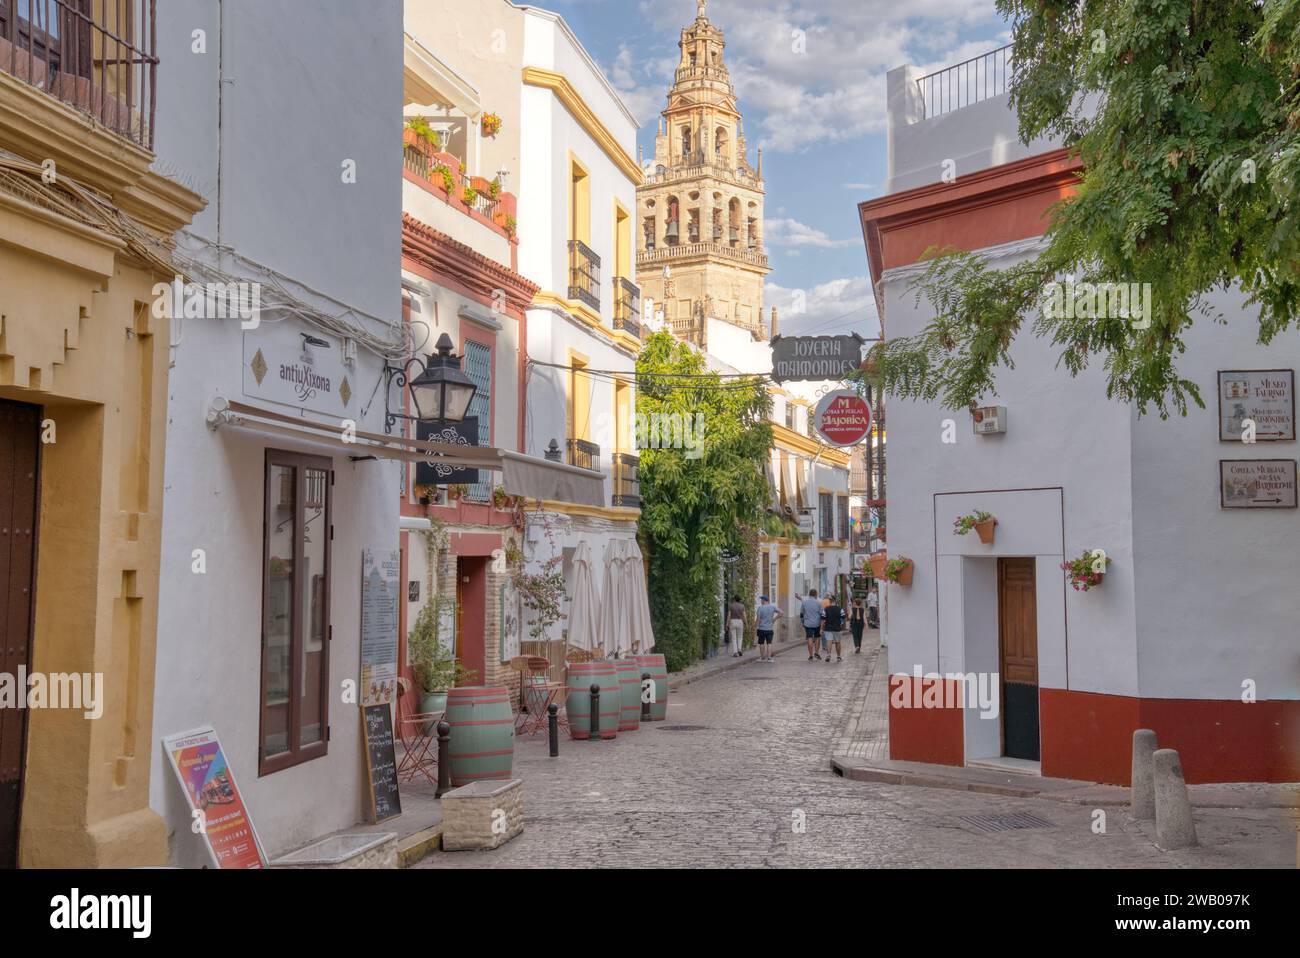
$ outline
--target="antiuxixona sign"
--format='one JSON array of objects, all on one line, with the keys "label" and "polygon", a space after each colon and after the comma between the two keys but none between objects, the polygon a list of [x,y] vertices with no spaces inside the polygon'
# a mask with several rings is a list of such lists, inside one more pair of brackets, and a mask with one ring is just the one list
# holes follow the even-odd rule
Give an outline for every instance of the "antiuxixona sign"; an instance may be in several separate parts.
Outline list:
[{"label": "antiuxixona sign", "polygon": [[774,337],[771,341],[773,366],[772,379],[777,382],[790,381],[807,381],[840,380],[859,368],[862,360],[861,349],[865,341],[856,334],[827,336]]}]

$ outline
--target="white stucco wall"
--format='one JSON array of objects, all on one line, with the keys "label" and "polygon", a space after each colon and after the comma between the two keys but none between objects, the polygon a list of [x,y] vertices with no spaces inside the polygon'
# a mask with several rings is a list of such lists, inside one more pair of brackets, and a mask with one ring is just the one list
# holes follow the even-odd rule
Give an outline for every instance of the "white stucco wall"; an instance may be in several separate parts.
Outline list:
[{"label": "white stucco wall", "polygon": [[[213,722],[263,843],[272,855],[360,820],[364,809],[358,707],[341,702],[340,682],[359,673],[361,550],[397,548],[397,465],[387,461],[350,462],[344,454],[286,438],[267,440],[225,428],[213,433],[204,426],[204,412],[215,395],[270,405],[244,397],[244,333],[237,320],[188,320],[179,326],[170,381],[151,802],[172,831],[172,861],[182,865],[207,864],[178,785],[156,739]],[[158,166],[202,190],[210,204],[193,229],[303,284],[294,291],[317,307],[338,314],[346,303],[373,332],[400,321],[402,3],[388,0],[333,10],[326,16],[310,1],[173,0],[159,5],[158,26],[164,57],[159,70]],[[268,447],[332,456],[336,480],[333,494],[329,741],[327,756],[259,779],[258,766],[264,450]],[[383,432],[383,416],[382,359],[362,348],[352,373],[359,430]],[[207,30],[207,54],[190,54],[191,30]],[[275,330],[322,332],[289,317]],[[190,571],[195,548],[206,552],[206,574]],[[342,182],[345,160],[356,162],[356,183]],[[224,9],[224,34],[216,14]]]}]

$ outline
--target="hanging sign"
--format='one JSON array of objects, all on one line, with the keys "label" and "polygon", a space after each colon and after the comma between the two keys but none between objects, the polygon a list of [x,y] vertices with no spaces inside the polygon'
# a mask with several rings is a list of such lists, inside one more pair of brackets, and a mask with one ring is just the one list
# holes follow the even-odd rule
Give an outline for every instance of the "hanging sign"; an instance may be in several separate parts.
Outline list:
[{"label": "hanging sign", "polygon": [[1272,370],[1227,370],[1218,372],[1220,441],[1243,442],[1252,432],[1256,442],[1296,440],[1294,369]]},{"label": "hanging sign", "polygon": [[316,333],[309,333],[291,323],[263,325],[243,333],[243,390],[246,397],[319,413],[340,419],[359,419],[358,401],[354,391],[355,369],[343,361],[340,344]]},{"label": "hanging sign", "polygon": [[[417,421],[417,440],[475,447],[479,444],[479,422],[477,417],[468,416],[461,422],[455,423],[449,422],[429,423]],[[474,485],[479,482],[479,470],[438,464],[438,456],[430,456],[426,461],[417,463],[416,484]]]},{"label": "hanging sign", "polygon": [[391,703],[396,690],[397,680],[400,551],[363,549],[361,595],[361,698],[363,706]]},{"label": "hanging sign", "polygon": [[842,447],[851,446],[863,441],[870,433],[872,413],[868,403],[853,390],[836,390],[825,395],[816,408],[814,416],[814,425],[817,432],[829,444]]},{"label": "hanging sign", "polygon": [[1221,507],[1225,509],[1297,508],[1297,473],[1296,460],[1220,460]]},{"label": "hanging sign", "polygon": [[186,797],[191,813],[191,829],[201,835],[214,864],[220,869],[254,869],[266,867],[266,858],[214,728],[208,726],[188,733],[162,738],[163,748]]},{"label": "hanging sign", "polygon": [[774,382],[840,380],[861,367],[864,339],[855,333],[848,335],[783,337],[778,335],[770,341],[773,367],[772,378]]}]

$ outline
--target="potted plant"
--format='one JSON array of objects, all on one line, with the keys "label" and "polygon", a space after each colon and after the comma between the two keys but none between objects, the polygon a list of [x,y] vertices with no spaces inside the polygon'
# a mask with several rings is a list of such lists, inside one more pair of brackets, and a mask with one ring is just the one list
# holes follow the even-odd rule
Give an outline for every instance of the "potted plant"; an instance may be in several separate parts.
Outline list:
[{"label": "potted plant", "polygon": [[478,191],[473,186],[467,186],[463,189],[461,198],[463,203],[468,207],[473,207],[478,195]]},{"label": "potted plant", "polygon": [[887,561],[884,571],[884,578],[905,587],[909,587],[912,583],[914,565],[911,559],[903,556]]},{"label": "potted plant", "polygon": [[998,521],[992,514],[985,511],[980,510],[973,513],[959,516],[954,522],[954,534],[965,536],[974,528],[982,544],[991,544],[994,540],[994,531]]},{"label": "potted plant", "polygon": [[1111,562],[1102,549],[1087,550],[1079,557],[1062,563],[1061,567],[1067,574],[1067,578],[1075,591],[1088,591],[1092,588],[1100,586],[1104,577],[1107,563]]},{"label": "potted plant", "polygon": [[483,136],[493,137],[500,131],[502,124],[502,120],[500,116],[494,113],[485,113],[481,118],[481,128]]},{"label": "potted plant", "polygon": [[424,604],[407,634],[408,657],[416,682],[422,693],[419,709],[421,713],[435,713],[445,711],[448,694],[451,688],[474,679],[477,673],[473,670],[465,669],[440,640],[438,634],[438,624],[444,601],[439,599]]},{"label": "potted plant", "polygon": [[440,492],[439,488],[436,484],[424,483],[416,483],[413,490],[416,497],[420,504],[425,505],[434,504],[440,502]]},{"label": "potted plant", "polygon": [[493,488],[492,500],[495,507],[499,509],[509,509],[513,507],[514,502],[514,498],[506,493],[503,486],[498,485]]},{"label": "potted plant", "polygon": [[508,214],[505,218],[504,227],[509,237],[513,238],[517,230],[517,221],[515,217]]},{"label": "potted plant", "polygon": [[888,557],[886,552],[882,551],[871,554],[868,558],[867,563],[874,578],[881,579],[886,577],[886,569],[888,562]]},{"label": "potted plant", "polygon": [[448,496],[453,501],[457,501],[468,494],[468,486],[464,484],[453,484],[448,486]]}]

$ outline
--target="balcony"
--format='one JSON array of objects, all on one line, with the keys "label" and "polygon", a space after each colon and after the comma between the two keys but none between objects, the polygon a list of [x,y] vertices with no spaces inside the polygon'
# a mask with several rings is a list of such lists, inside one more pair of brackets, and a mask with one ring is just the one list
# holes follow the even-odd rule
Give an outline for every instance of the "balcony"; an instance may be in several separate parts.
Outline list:
[{"label": "balcony", "polygon": [[642,338],[639,320],[641,311],[640,300],[641,293],[639,287],[623,277],[618,277],[615,282],[615,302],[614,329],[627,331],[638,339]]},{"label": "balcony", "polygon": [[516,231],[515,215],[517,208],[517,198],[512,194],[500,189],[500,182],[466,174],[459,157],[442,151],[409,126],[403,133],[403,166],[410,179],[452,207],[490,227],[498,233],[512,240]]},{"label": "balcony", "polygon": [[572,438],[567,441],[568,449],[568,464],[576,467],[595,471],[599,471],[600,465],[600,445],[581,439]]},{"label": "balcony", "polygon": [[643,249],[637,252],[637,267],[643,267],[713,257],[741,262],[761,267],[768,267],[768,257],[761,247],[747,248],[739,245],[733,246],[720,243],[701,242],[692,244],[666,246],[655,250]]},{"label": "balcony", "polygon": [[568,291],[568,299],[581,301],[598,313],[600,309],[600,272],[601,260],[597,254],[579,240],[571,240],[569,244],[570,264],[570,277]]},{"label": "balcony", "polygon": [[153,151],[158,58],[156,52],[155,24],[156,0],[118,0],[112,3],[92,3],[88,0],[0,0],[0,70],[46,92],[126,139],[147,150]]},{"label": "balcony", "polygon": [[619,507],[639,508],[641,504],[639,484],[639,458],[630,454],[618,453],[613,456],[614,468],[612,506]]},{"label": "balcony", "polygon": [[1006,93],[1015,70],[1014,62],[1011,58],[1011,44],[921,77],[915,82],[923,107],[923,118],[927,119],[960,109]]}]

